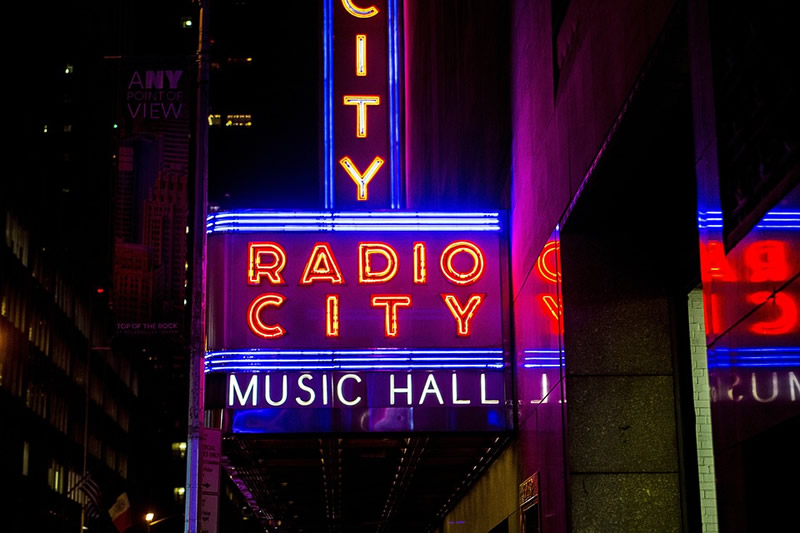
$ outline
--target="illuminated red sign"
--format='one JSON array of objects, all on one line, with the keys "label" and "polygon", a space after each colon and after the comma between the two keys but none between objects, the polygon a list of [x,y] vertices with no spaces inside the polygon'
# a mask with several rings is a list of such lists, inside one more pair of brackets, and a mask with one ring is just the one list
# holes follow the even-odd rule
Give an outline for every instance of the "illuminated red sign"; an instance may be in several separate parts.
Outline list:
[{"label": "illuminated red sign", "polygon": [[[722,333],[738,318],[746,314],[756,305],[767,303],[759,308],[748,326],[746,336],[773,337],[777,343],[784,335],[795,334],[800,328],[800,307],[797,293],[789,286],[776,293],[775,289],[784,285],[796,270],[796,265],[800,264],[800,256],[797,249],[791,245],[792,241],[784,238],[764,238],[760,236],[742,242],[735,254],[726,255],[721,241],[710,241],[701,246],[701,255],[706,301],[706,330],[712,337]],[[737,331],[737,336],[741,338],[745,332]],[[743,337],[738,342],[747,342]]]},{"label": "illuminated red sign", "polygon": [[352,212],[220,213],[209,217],[208,264],[207,406],[232,409],[231,430],[237,432],[404,431],[503,431],[511,429],[509,333],[505,247],[498,213],[420,213],[393,211],[376,213]]}]

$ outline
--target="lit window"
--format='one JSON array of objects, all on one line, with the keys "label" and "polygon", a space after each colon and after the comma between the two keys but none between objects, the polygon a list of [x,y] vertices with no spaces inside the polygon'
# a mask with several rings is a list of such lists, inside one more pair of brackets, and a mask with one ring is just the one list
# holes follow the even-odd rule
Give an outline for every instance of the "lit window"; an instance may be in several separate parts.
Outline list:
[{"label": "lit window", "polygon": [[185,488],[183,487],[175,487],[173,493],[175,502],[181,503],[184,501],[185,495]]},{"label": "lit window", "polygon": [[178,456],[182,459],[186,457],[187,443],[185,442],[173,442],[171,445],[171,449],[174,456]]},{"label": "lit window", "polygon": [[46,123],[43,127],[43,133],[47,133],[48,131],[48,126]]},{"label": "lit window", "polygon": [[64,493],[64,468],[55,461],[51,459],[48,471],[48,484],[51,489],[59,493]]},{"label": "lit window", "polygon": [[217,114],[211,114],[208,118],[208,122],[209,126],[221,126],[222,122],[221,115]]},{"label": "lit window", "polygon": [[29,469],[29,455],[30,451],[29,448],[29,444],[26,440],[23,444],[23,450],[22,473],[23,476],[27,476]]},{"label": "lit window", "polygon": [[239,115],[227,115],[225,126],[229,126],[250,127],[252,124],[252,116],[249,114],[243,114]]},{"label": "lit window", "polygon": [[73,66],[74,65],[68,64],[65,68],[65,74],[72,74],[74,69]]},{"label": "lit window", "polygon": [[191,17],[182,17],[181,20],[181,26],[184,28],[188,28],[192,27],[192,21]]}]

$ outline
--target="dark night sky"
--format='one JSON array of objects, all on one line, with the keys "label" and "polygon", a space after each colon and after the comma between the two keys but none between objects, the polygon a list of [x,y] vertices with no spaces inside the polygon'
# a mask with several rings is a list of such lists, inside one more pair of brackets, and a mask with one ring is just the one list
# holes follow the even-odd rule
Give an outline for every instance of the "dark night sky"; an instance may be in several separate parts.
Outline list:
[{"label": "dark night sky", "polygon": [[[252,114],[251,128],[213,127],[209,133],[209,204],[224,208],[320,208],[318,151],[321,114],[321,3],[315,0],[284,3],[247,0],[209,0],[211,51],[210,114]],[[151,0],[132,2],[118,15],[128,54],[140,56],[171,56],[194,53],[197,45],[196,31],[184,31],[179,28],[180,17],[196,12],[188,0],[167,3]],[[251,57],[251,62],[236,62]]]},{"label": "dark night sky", "polygon": [[[264,2],[225,2],[212,11],[212,36],[211,113],[228,114],[253,114],[253,126],[249,128],[212,128],[209,137],[209,203],[224,208],[320,208],[318,155],[321,93],[321,3],[307,1],[286,3]],[[253,61],[243,63],[228,62],[248,57]]]},{"label": "dark night sky", "polygon": [[[11,157],[0,192],[41,236],[42,244],[58,244],[67,256],[84,258],[75,270],[86,272],[96,285],[109,285],[113,237],[113,193],[116,176],[115,158],[119,131],[112,129],[124,100],[123,64],[128,60],[148,62],[148,58],[183,57],[191,64],[197,50],[197,19],[192,29],[181,28],[181,18],[198,14],[192,0],[122,0],[113,2],[69,0],[44,7],[34,3],[16,3],[10,6],[10,19],[18,21],[23,31],[14,37],[14,47],[22,52],[7,54],[9,86],[16,92],[7,109],[9,121],[16,129],[7,146]],[[221,67],[212,69],[210,89],[211,114],[252,114],[252,128],[212,127],[209,138],[209,204],[223,209],[246,208],[314,209],[322,207],[320,176],[322,3],[316,0],[282,3],[253,0],[210,0],[212,61]],[[74,75],[64,75],[65,65],[74,65]],[[226,61],[251,57],[247,64]],[[62,131],[66,124],[72,124],[72,135]],[[105,58],[120,55],[124,61]]]}]

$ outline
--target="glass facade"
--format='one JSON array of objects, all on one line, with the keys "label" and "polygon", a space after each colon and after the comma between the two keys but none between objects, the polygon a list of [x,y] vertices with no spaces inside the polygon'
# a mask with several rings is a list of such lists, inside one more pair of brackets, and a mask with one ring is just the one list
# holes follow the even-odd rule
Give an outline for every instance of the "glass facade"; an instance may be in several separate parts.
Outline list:
[{"label": "glass facade", "polygon": [[717,486],[721,531],[741,531],[786,526],[785,510],[791,506],[792,495],[783,488],[783,480],[797,478],[796,453],[790,442],[796,443],[800,428],[800,330],[798,310],[800,299],[800,243],[797,232],[800,227],[800,189],[795,189],[766,214],[747,235],[726,254],[722,240],[723,218],[713,195],[702,197],[704,208],[699,211],[698,223],[701,233],[703,284],[708,361]]}]

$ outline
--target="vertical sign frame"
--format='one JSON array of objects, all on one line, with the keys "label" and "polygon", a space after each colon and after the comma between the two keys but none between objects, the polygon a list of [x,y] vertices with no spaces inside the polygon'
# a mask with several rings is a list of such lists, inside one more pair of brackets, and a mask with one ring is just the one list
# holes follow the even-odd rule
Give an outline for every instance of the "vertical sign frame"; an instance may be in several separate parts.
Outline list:
[{"label": "vertical sign frame", "polygon": [[[324,147],[324,167],[323,184],[325,209],[400,209],[404,207],[401,110],[402,104],[400,87],[402,78],[399,50],[400,19],[397,0],[377,0],[367,8],[360,7],[351,0],[325,0],[323,13],[324,113],[323,141]],[[358,61],[358,37],[362,37],[365,71],[360,74],[350,66]],[[365,126],[359,135],[353,125],[354,119],[363,120]],[[356,180],[360,177],[365,183],[360,197]],[[380,128],[367,128],[372,116]],[[373,96],[369,103],[355,97]],[[375,194],[369,195],[371,183]],[[374,176],[368,177],[370,167]],[[347,104],[344,97],[350,97]]]}]

